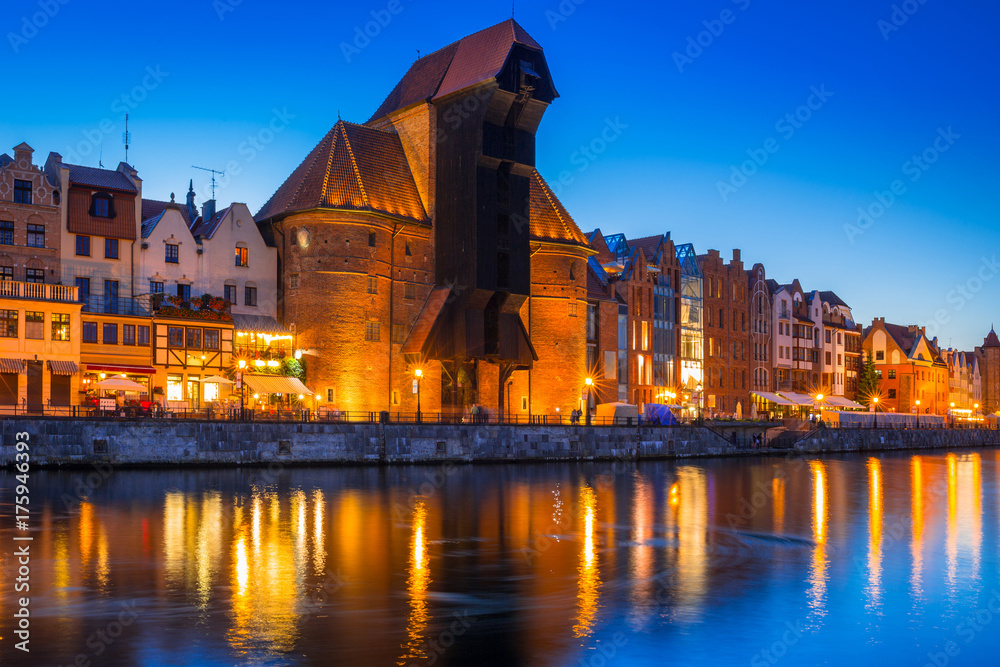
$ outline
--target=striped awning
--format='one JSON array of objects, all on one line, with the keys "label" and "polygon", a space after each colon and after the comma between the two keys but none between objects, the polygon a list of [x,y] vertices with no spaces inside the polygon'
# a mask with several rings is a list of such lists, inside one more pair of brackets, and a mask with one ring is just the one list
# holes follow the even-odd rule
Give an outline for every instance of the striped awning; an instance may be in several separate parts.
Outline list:
[{"label": "striped awning", "polygon": [[796,405],[793,402],[774,393],[762,391],[751,392],[756,396],[773,403],[777,405],[790,406]]},{"label": "striped awning", "polygon": [[26,373],[26,365],[23,359],[12,359],[0,358],[0,372],[5,373]]},{"label": "striped awning", "polygon": [[74,375],[80,370],[75,362],[69,361],[50,360],[48,363],[49,367],[53,374],[58,375]]},{"label": "striped awning", "polygon": [[313,394],[297,377],[259,374],[247,374],[242,377],[247,384],[253,391],[264,394],[290,394],[297,395],[301,394],[309,396]]}]

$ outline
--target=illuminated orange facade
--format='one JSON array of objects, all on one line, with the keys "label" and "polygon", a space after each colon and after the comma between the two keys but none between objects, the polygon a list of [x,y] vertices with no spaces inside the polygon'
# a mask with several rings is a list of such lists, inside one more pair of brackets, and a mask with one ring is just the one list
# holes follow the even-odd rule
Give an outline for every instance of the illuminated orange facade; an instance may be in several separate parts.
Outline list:
[{"label": "illuminated orange facade", "polygon": [[887,324],[884,318],[876,318],[870,327],[865,328],[863,346],[864,352],[871,355],[880,378],[879,411],[910,413],[919,410],[920,414],[946,414],[948,410],[949,383],[948,368],[935,339],[928,339],[924,327]]}]

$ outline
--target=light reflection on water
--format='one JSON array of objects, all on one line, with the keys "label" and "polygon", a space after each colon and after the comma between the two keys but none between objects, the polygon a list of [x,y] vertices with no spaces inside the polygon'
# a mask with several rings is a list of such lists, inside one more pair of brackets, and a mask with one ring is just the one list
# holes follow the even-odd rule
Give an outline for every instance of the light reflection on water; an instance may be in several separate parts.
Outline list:
[{"label": "light reflection on water", "polygon": [[[855,663],[923,665],[949,641],[962,641],[955,626],[984,605],[998,578],[998,452],[957,451],[935,454],[664,462],[458,467],[441,476],[443,485],[427,485],[431,468],[286,469],[265,485],[251,472],[236,470],[172,472],[119,471],[76,508],[68,509],[60,498],[76,473],[38,471],[31,477],[39,527],[32,545],[32,664],[70,664],[81,653],[95,665],[476,664],[580,665],[614,651],[607,664],[715,664],[746,664],[779,641],[788,627],[802,627],[803,639],[785,648],[787,664],[823,664],[849,656]],[[122,604],[135,602],[138,619],[97,657],[88,640],[119,616]],[[966,664],[988,661],[1000,647],[1000,633],[990,629],[961,647]],[[0,663],[13,665],[9,625],[0,625]],[[8,620],[14,602],[8,584],[0,591],[0,614]],[[0,503],[9,508],[10,473],[1,473]],[[327,586],[334,574],[344,585]]]}]

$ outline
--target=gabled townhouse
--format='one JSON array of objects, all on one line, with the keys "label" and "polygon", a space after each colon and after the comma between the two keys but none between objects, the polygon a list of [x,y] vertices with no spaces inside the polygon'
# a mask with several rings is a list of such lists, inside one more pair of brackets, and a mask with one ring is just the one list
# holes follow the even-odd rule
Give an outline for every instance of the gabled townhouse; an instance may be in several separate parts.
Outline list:
[{"label": "gabled townhouse", "polygon": [[748,280],[739,249],[734,249],[732,259],[728,262],[722,259],[718,250],[709,250],[707,254],[697,256],[704,283],[704,347],[706,411],[711,415],[728,416],[749,413],[750,399],[750,384],[748,380],[748,366],[751,355]]},{"label": "gabled townhouse", "polygon": [[879,411],[945,415],[950,408],[948,366],[935,339],[928,339],[925,328],[913,325],[905,326],[886,323],[885,318],[875,318],[870,326],[865,328],[863,346],[865,353],[871,355],[877,370],[880,394],[878,407]]}]

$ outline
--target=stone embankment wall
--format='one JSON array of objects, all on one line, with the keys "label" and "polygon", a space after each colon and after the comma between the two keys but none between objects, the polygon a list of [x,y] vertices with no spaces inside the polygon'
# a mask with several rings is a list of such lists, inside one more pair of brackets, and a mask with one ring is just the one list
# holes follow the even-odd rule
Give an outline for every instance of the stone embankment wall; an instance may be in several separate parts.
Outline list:
[{"label": "stone embankment wall", "polygon": [[[88,465],[100,462],[115,465],[156,466],[265,464],[278,461],[287,464],[350,464],[500,461],[605,460],[627,458],[675,458],[763,453],[735,447],[711,428],[689,426],[667,427],[588,427],[584,426],[344,424],[328,423],[265,423],[171,420],[81,420],[25,417],[3,420],[0,465],[11,465],[15,459],[15,433],[28,431],[32,466]],[[835,429],[812,432],[793,447],[802,452],[828,452],[988,446],[1000,444],[999,431],[947,430]]]}]

